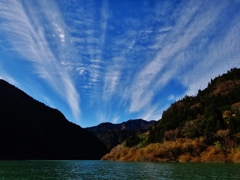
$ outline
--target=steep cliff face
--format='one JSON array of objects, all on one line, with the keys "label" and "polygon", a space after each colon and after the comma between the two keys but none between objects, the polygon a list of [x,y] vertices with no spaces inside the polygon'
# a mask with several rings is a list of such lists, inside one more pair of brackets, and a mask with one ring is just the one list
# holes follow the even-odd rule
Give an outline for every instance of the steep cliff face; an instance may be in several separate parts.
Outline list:
[{"label": "steep cliff face", "polygon": [[106,147],[95,135],[80,127],[68,121],[60,111],[51,108],[35,100],[22,91],[6,82],[4,80],[0,80],[0,140],[1,144],[0,153],[0,159],[99,159],[108,152]]}]

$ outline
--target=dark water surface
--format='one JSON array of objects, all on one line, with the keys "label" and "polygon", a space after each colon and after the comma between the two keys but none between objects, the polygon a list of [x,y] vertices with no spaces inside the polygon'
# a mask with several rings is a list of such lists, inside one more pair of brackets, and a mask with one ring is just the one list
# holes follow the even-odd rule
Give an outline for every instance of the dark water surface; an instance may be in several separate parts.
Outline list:
[{"label": "dark water surface", "polygon": [[120,162],[98,161],[0,161],[0,179],[32,179],[36,180],[41,179],[61,179],[65,180],[72,179],[132,179],[165,179],[169,180],[206,179],[240,179],[240,164],[228,163],[159,163],[137,162]]}]

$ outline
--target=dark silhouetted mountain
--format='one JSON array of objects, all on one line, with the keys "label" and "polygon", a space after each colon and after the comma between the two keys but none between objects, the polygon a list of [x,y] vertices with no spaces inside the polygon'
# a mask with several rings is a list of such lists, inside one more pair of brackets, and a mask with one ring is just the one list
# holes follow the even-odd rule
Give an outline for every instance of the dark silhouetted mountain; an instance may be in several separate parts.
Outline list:
[{"label": "dark silhouetted mountain", "polygon": [[35,100],[22,91],[6,82],[4,80],[0,80],[0,141],[1,145],[0,152],[0,159],[99,159],[108,152],[106,146],[93,134],[77,125],[74,124],[68,121],[60,111],[49,107]]},{"label": "dark silhouetted mountain", "polygon": [[86,129],[95,134],[107,147],[110,150],[115,146],[122,143],[123,141],[131,136],[136,135],[136,133],[141,133],[145,131],[157,121],[146,121],[141,119],[137,119],[135,120],[131,120],[118,124],[113,124],[108,122],[102,123],[96,126],[87,128]]}]

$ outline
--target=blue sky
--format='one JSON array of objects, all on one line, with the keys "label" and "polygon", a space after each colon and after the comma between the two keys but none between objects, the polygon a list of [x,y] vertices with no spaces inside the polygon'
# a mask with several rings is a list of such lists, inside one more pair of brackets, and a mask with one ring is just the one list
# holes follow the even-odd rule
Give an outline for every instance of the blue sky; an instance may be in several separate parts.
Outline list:
[{"label": "blue sky", "polygon": [[93,126],[103,122],[119,123],[131,119],[140,118],[148,120],[160,120],[163,110],[167,109],[173,102],[186,95],[196,95],[198,89],[204,89],[211,78],[215,77],[234,67],[240,67],[240,0],[174,0],[170,1],[156,0],[60,0],[0,0],[0,78],[6,80],[24,91],[34,98],[51,107],[59,109],[69,120],[83,127]]}]

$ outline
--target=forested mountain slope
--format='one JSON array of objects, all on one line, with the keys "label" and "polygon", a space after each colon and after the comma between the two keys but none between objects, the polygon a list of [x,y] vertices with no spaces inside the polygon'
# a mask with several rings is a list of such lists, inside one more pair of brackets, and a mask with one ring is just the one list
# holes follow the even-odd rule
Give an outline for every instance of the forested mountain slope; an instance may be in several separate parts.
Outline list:
[{"label": "forested mountain slope", "polygon": [[235,68],[228,71],[227,73],[217,77],[210,81],[207,88],[203,90],[199,90],[197,96],[186,96],[182,99],[172,104],[167,110],[163,112],[162,118],[153,125],[150,129],[149,134],[145,134],[134,138],[128,139],[122,144],[112,149],[110,153],[105,156],[101,159],[108,160],[135,161],[168,161],[191,162],[211,162],[219,161],[223,162],[227,161],[234,162],[240,162],[240,69]]},{"label": "forested mountain slope", "polygon": [[197,96],[193,97],[186,96],[182,99],[173,104],[164,113],[163,111],[162,119],[155,124],[151,129],[149,137],[149,142],[161,142],[165,138],[172,138],[167,136],[181,137],[196,138],[194,137],[204,136],[207,138],[212,133],[214,133],[221,129],[228,129],[232,133],[240,132],[240,69],[235,68],[209,82],[208,87],[202,91],[199,89]]}]

